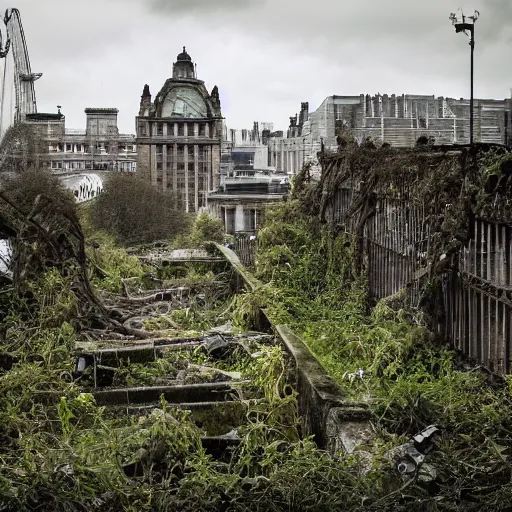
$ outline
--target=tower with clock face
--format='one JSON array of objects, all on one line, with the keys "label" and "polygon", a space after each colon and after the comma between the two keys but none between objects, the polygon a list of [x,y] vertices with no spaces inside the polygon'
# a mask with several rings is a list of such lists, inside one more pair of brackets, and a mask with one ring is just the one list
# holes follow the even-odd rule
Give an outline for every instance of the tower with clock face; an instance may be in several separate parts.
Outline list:
[{"label": "tower with clock face", "polygon": [[137,172],[159,189],[174,193],[181,208],[188,212],[196,212],[206,207],[207,193],[217,189],[219,183],[222,128],[222,116],[218,90],[216,85],[210,94],[206,88],[204,82],[198,79],[196,68],[184,46],[183,52],[178,55],[173,67],[172,77],[167,80],[153,102],[148,84],[144,87],[141,99],[139,114],[136,118],[137,144],[138,161]]}]

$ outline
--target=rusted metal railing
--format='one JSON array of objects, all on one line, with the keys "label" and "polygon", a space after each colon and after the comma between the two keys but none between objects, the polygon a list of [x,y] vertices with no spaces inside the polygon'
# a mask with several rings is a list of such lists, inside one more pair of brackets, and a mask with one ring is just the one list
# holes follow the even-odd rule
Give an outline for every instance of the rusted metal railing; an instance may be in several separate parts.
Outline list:
[{"label": "rusted metal railing", "polygon": [[[439,313],[432,324],[435,330],[458,349],[490,369],[499,373],[511,372],[512,268],[512,227],[477,218],[473,222],[473,235],[456,255],[446,256],[447,270],[439,274],[442,287],[441,303],[436,305]],[[408,197],[407,190],[402,190],[397,200],[379,199],[374,213],[365,224],[364,231],[365,258],[370,293],[376,300],[392,295],[403,289],[407,290],[408,297],[412,305],[421,307],[422,279],[429,274],[433,260],[432,237],[433,230],[425,206],[419,206]],[[346,231],[354,234],[354,220],[346,217],[352,203],[353,191],[348,188],[340,188],[335,195],[325,217],[333,223],[343,223]]]}]

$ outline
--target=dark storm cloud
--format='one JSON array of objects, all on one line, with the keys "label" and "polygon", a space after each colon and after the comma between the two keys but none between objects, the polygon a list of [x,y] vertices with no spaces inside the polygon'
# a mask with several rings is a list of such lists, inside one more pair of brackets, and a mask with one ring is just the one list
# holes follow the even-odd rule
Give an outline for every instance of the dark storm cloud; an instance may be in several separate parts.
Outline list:
[{"label": "dark storm cloud", "polygon": [[309,101],[312,111],[330,94],[389,93],[431,94],[458,97],[468,95],[469,49],[465,35],[456,35],[447,16],[462,4],[467,15],[478,9],[475,88],[476,96],[501,98],[508,95],[512,80],[509,66],[512,43],[512,0],[444,0],[356,0],[113,0],[11,0],[22,13],[33,69],[45,73],[36,86],[40,108],[55,109],[54,105],[64,104],[69,127],[82,127],[84,120],[83,109],[88,106],[117,106],[120,110],[120,129],[132,131],[143,85],[147,82],[155,95],[172,72],[172,64],[184,44],[198,67],[199,76],[210,90],[215,84],[219,86],[224,114],[230,127],[250,127],[255,119],[275,122],[276,127],[285,127],[288,116],[294,114],[301,101]]},{"label": "dark storm cloud", "polygon": [[150,0],[151,8],[156,11],[166,12],[170,14],[191,13],[189,12],[200,13],[211,13],[212,11],[227,12],[245,10],[265,4],[265,0]]},{"label": "dark storm cloud", "polygon": [[[492,41],[499,40],[503,40],[512,45],[512,0],[480,0],[480,8],[476,8],[480,11],[480,17],[477,22],[478,34]],[[472,11],[467,13],[471,15]],[[509,46],[509,55],[511,49]]]}]

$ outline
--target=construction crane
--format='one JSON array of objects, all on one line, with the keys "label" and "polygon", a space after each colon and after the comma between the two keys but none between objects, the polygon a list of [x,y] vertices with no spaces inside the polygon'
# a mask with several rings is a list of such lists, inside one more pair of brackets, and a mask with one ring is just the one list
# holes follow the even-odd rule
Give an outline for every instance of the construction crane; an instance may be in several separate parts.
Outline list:
[{"label": "construction crane", "polygon": [[[27,115],[37,113],[37,109],[34,82],[41,77],[42,73],[32,73],[28,51],[20,15],[18,9],[6,9],[4,19],[6,35],[6,41],[4,47],[2,31],[0,34],[0,58],[4,65],[2,81],[0,92],[0,140],[3,140],[6,130],[3,125],[20,124],[26,120]],[[9,153],[10,149],[6,146],[1,149],[0,160],[0,168],[2,167]],[[4,114],[6,103],[10,103],[10,110],[8,120]]]},{"label": "construction crane", "polygon": [[[15,113],[14,118],[14,123],[23,122],[27,114],[37,113],[36,97],[35,93],[34,82],[42,76],[42,73],[32,73],[31,69],[29,56],[20,14],[18,9],[7,9],[5,13],[4,20],[7,31],[8,45],[9,41],[14,62]],[[2,107],[4,98],[2,96]]]}]

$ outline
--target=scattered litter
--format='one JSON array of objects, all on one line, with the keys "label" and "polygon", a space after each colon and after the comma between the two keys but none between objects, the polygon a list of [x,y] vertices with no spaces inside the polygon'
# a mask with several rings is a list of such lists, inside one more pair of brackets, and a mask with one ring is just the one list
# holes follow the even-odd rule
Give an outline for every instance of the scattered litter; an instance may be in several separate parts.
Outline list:
[{"label": "scattered litter", "polygon": [[214,327],[208,331],[208,334],[212,333],[213,334],[224,334],[228,335],[233,334],[234,331],[233,326],[231,321],[228,321],[228,322],[222,325]]},{"label": "scattered litter", "polygon": [[227,339],[220,335],[216,335],[205,338],[204,342],[204,346],[207,352],[210,357],[215,358],[221,359],[227,357],[232,351],[236,344],[233,340]]},{"label": "scattered litter", "polygon": [[352,373],[346,372],[344,373],[343,378],[347,378],[350,382],[354,382],[356,379],[363,380],[364,380],[364,377],[365,373],[363,369],[359,368],[356,372]]},{"label": "scattered litter", "polygon": [[242,376],[240,372],[234,371],[233,372],[221,370],[216,368],[202,365],[197,365],[189,363],[189,368],[197,369],[201,372],[205,372],[206,373],[210,372],[214,372],[228,377],[234,380],[241,380]]},{"label": "scattered litter", "polygon": [[229,432],[223,435],[218,436],[219,438],[226,439],[240,440],[241,439],[239,435],[238,434],[238,430],[236,427]]},{"label": "scattered litter", "polygon": [[[426,428],[421,432],[415,435],[409,442],[399,446],[388,453],[395,459],[397,471],[404,477],[412,477],[417,476],[424,462],[426,456],[433,448],[433,436],[440,431],[436,426],[432,425]],[[423,479],[428,478],[428,475],[435,475],[435,469],[429,466],[426,471],[422,473]]]},{"label": "scattered litter", "polygon": [[79,355],[76,361],[75,366],[75,373],[79,374],[84,372],[88,367],[94,366],[95,362],[95,359],[93,355],[87,354],[82,354],[84,355]]}]

